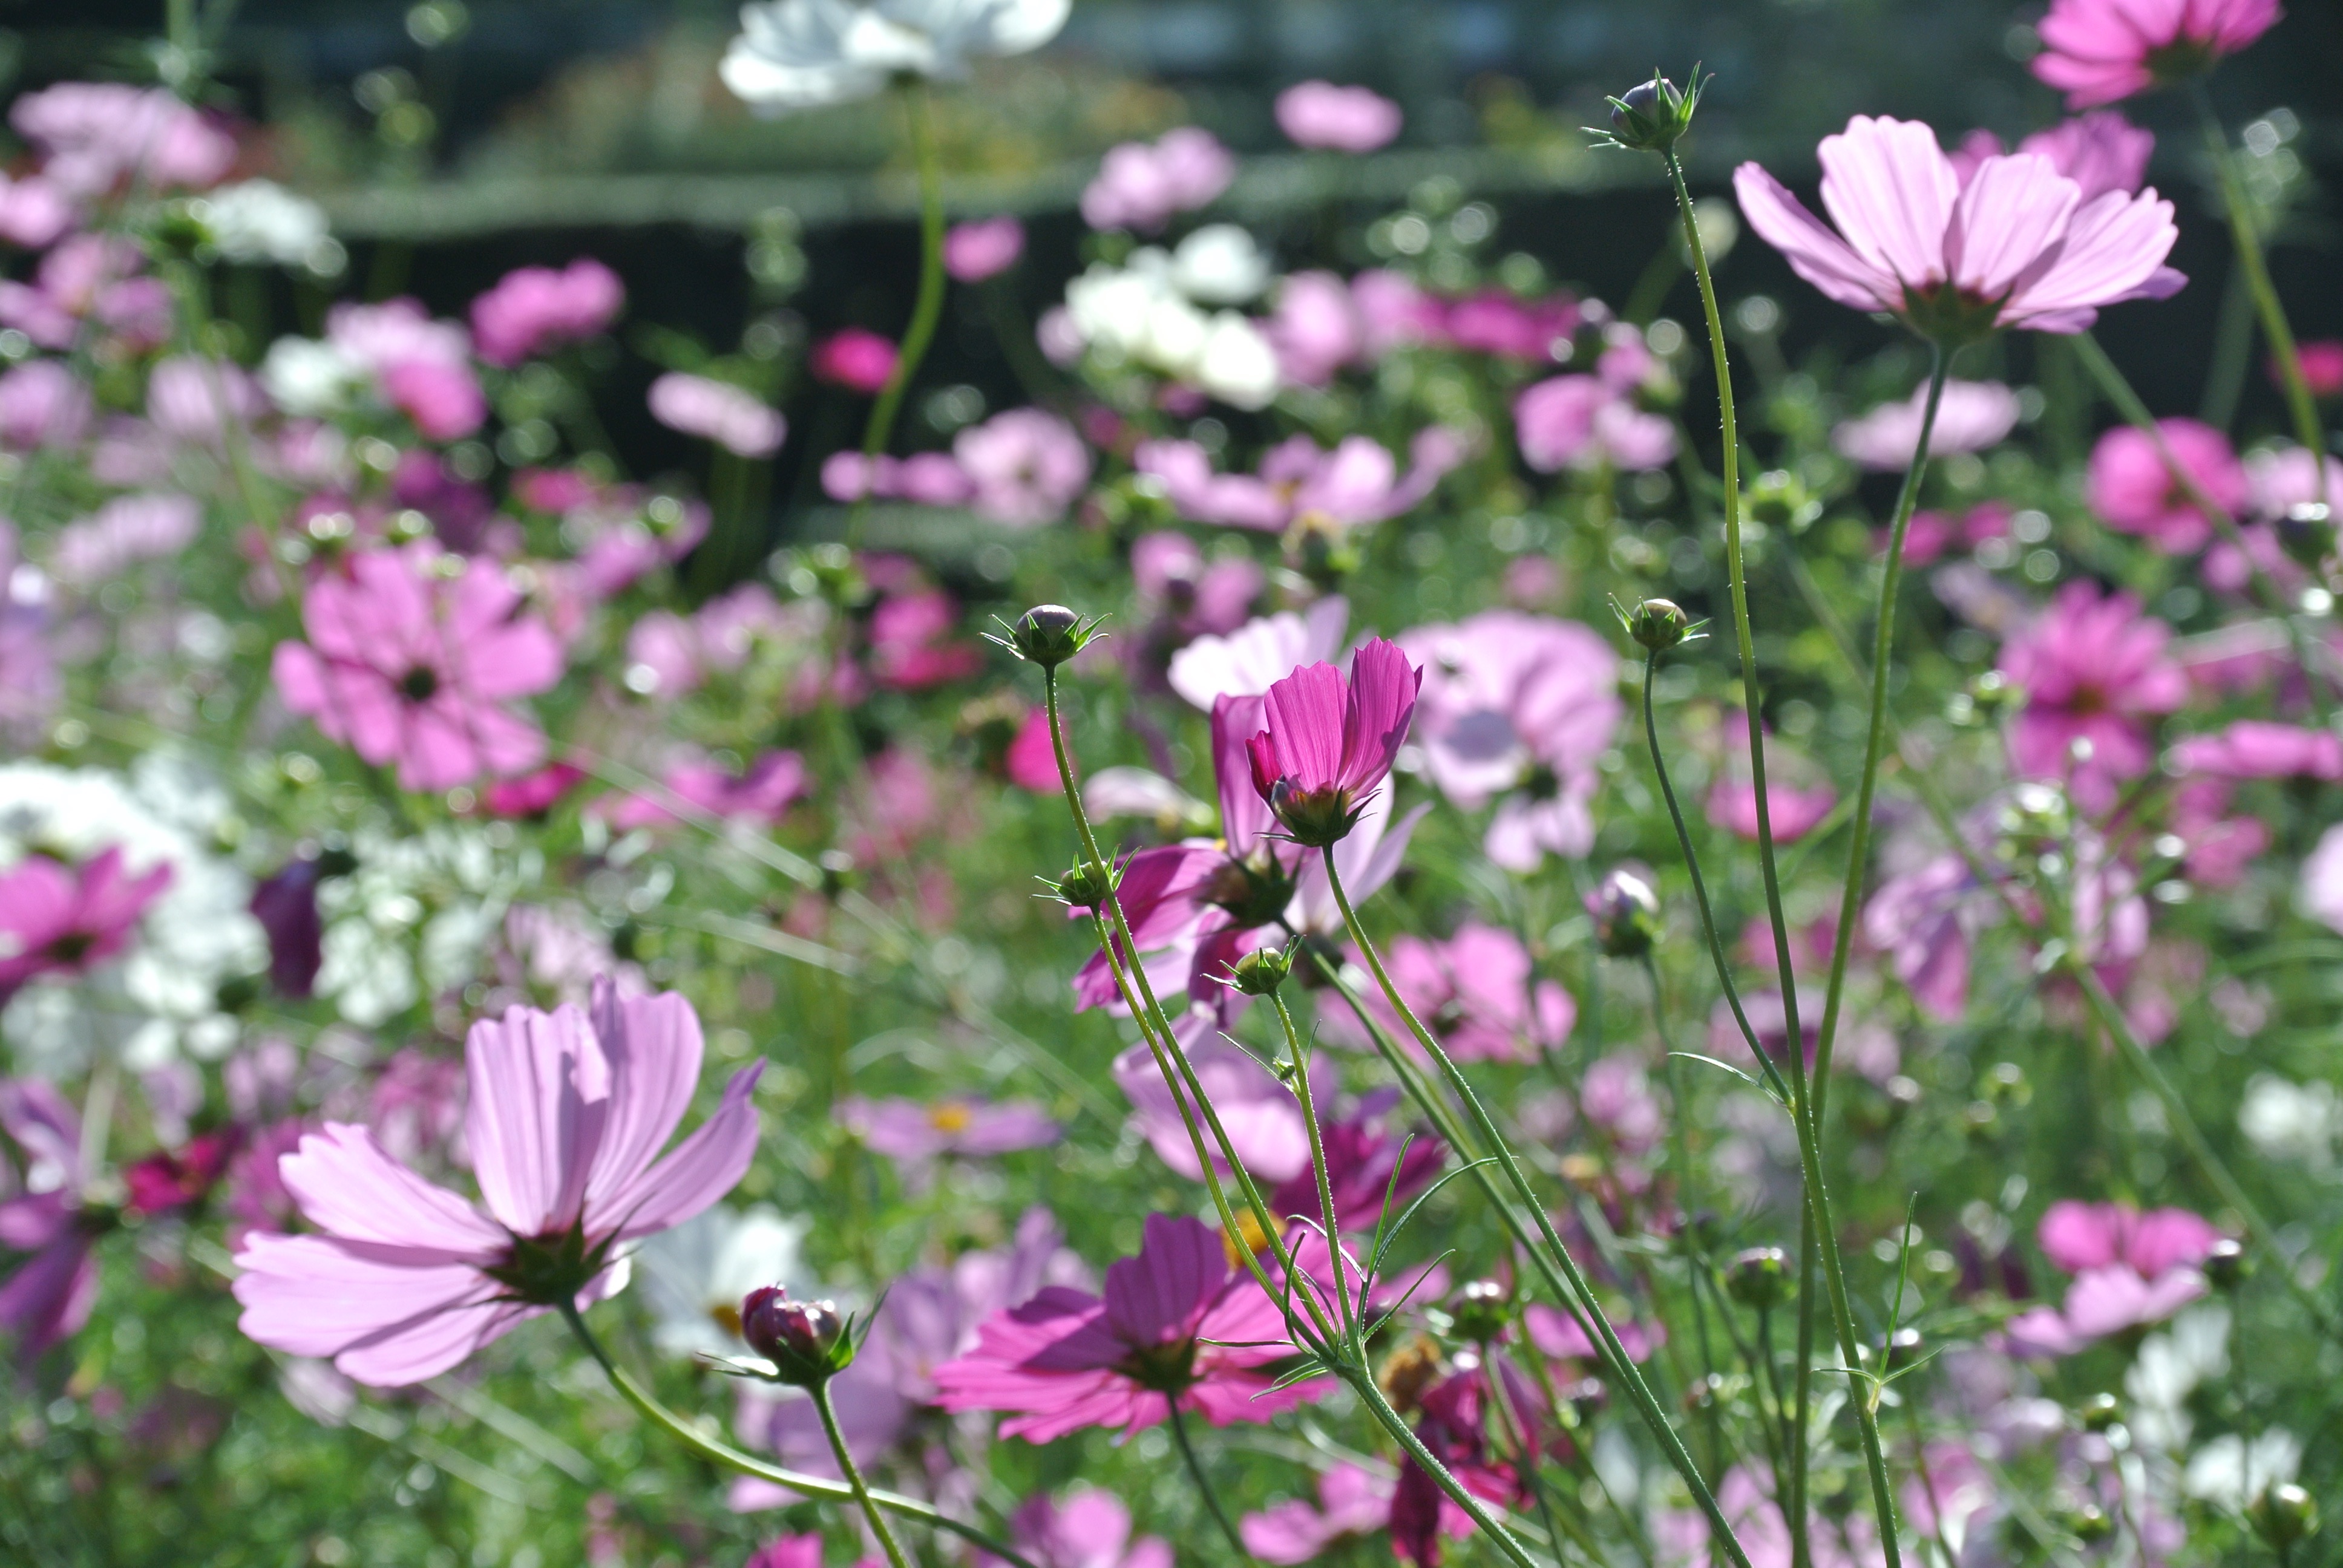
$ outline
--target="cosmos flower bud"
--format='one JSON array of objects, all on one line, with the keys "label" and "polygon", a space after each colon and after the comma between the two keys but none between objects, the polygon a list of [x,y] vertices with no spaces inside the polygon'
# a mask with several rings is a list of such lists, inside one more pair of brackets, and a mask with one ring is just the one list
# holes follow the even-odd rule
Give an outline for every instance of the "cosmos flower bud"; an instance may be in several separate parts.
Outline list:
[{"label": "cosmos flower bud", "polygon": [[1664,651],[1679,645],[1685,639],[1690,628],[1689,618],[1680,606],[1666,598],[1648,598],[1640,602],[1625,618],[1628,631],[1638,645],[1652,652]]},{"label": "cosmos flower bud", "polygon": [[2267,1487],[2247,1510],[2258,1533],[2276,1552],[2285,1558],[2291,1547],[2317,1532],[2319,1521],[2316,1502],[2304,1488],[2293,1483],[2277,1483]]},{"label": "cosmos flower bud", "polygon": [[988,638],[1023,659],[1051,669],[1080,654],[1095,632],[1100,621],[1094,618],[1087,620],[1068,608],[1051,603],[1031,608],[1008,628],[1008,637]]},{"label": "cosmos flower bud", "polygon": [[1290,953],[1282,949],[1262,948],[1247,953],[1232,966],[1232,982],[1239,992],[1251,996],[1269,995],[1277,990],[1288,976],[1292,968]]},{"label": "cosmos flower bud", "polygon": [[1107,868],[1097,861],[1087,861],[1070,867],[1054,886],[1054,891],[1071,909],[1095,910],[1103,904],[1113,889],[1114,879]]},{"label": "cosmos flower bud", "polygon": [[1725,1271],[1726,1291],[1737,1302],[1763,1312],[1780,1303],[1786,1296],[1788,1282],[1785,1255],[1781,1248],[1763,1247],[1743,1251],[1731,1261]]},{"label": "cosmos flower bud", "polygon": [[1639,957],[1650,950],[1659,932],[1660,905],[1647,869],[1640,865],[1626,862],[1611,869],[1584,901],[1593,919],[1597,944],[1607,956],[1621,958]]},{"label": "cosmos flower bud", "polygon": [[809,1388],[823,1383],[852,1362],[856,1352],[846,1322],[831,1301],[799,1302],[788,1300],[784,1287],[771,1286],[756,1289],[744,1299],[740,1311],[742,1338],[755,1352],[774,1364],[776,1381]]},{"label": "cosmos flower bud", "polygon": [[2121,1406],[2113,1393],[2102,1392],[2087,1398],[2077,1407],[2076,1415],[2080,1425],[2087,1431],[2103,1432],[2117,1423],[2121,1418]]},{"label": "cosmos flower bud", "polygon": [[1633,87],[1623,96],[1610,98],[1610,136],[1616,145],[1629,149],[1659,152],[1668,150],[1689,129],[1702,87],[1695,70],[1693,87],[1684,92],[1661,75]]},{"label": "cosmos flower bud", "polygon": [[2247,1272],[2247,1261],[2242,1244],[2233,1238],[2225,1238],[2212,1244],[2202,1261],[2201,1268],[2207,1280],[2218,1290],[2233,1291],[2242,1283]]}]

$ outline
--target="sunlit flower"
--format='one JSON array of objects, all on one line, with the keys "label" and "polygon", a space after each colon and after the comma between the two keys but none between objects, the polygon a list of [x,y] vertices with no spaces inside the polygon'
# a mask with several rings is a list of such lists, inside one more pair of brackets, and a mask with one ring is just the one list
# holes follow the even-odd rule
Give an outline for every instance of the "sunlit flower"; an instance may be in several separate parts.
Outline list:
[{"label": "sunlit flower", "polygon": [[1357,154],[1371,152],[1395,139],[1403,125],[1400,106],[1363,86],[1340,86],[1319,79],[1298,84],[1278,94],[1273,110],[1280,128],[1298,146]]},{"label": "sunlit flower", "polygon": [[1412,466],[1403,476],[1388,447],[1365,436],[1347,436],[1330,452],[1304,435],[1292,436],[1262,456],[1256,475],[1216,473],[1205,450],[1190,440],[1153,440],[1141,443],[1131,457],[1135,468],[1161,481],[1166,497],[1179,515],[1190,520],[1276,533],[1314,512],[1342,525],[1360,526],[1383,521],[1414,509],[1466,456],[1466,442],[1454,432],[1436,425],[1419,432],[1411,447]]},{"label": "sunlit flower", "polygon": [[719,69],[725,85],[759,114],[775,115],[873,95],[900,75],[948,79],[964,75],[973,56],[1002,56],[1029,52],[1053,38],[1069,15],[1070,0],[874,0],[867,5],[847,0],[765,0],[741,8],[742,33],[731,41]]},{"label": "sunlit flower", "polygon": [[508,368],[550,347],[592,337],[608,325],[624,305],[624,286],[611,270],[593,258],[578,258],[565,268],[525,267],[513,270],[473,301],[470,311],[471,328],[482,359]]},{"label": "sunlit flower", "polygon": [[[1172,1568],[1175,1559],[1171,1543],[1151,1534],[1132,1541],[1131,1512],[1118,1497],[1097,1488],[1079,1484],[1067,1490],[1061,1501],[1041,1493],[1030,1499],[1010,1518],[1011,1542],[1039,1568]],[[983,1568],[1003,1568],[999,1559],[979,1553]]]},{"label": "sunlit flower", "polygon": [[[2021,415],[2018,395],[2001,383],[1947,380],[1929,444],[1932,456],[1985,450],[1996,445],[2014,429]],[[1897,473],[1908,467],[1917,448],[1927,392],[1924,384],[1908,399],[1881,404],[1861,417],[1837,425],[1831,433],[1832,445],[1841,455],[1866,468]]]},{"label": "sunlit flower", "polygon": [[2278,0],[2055,0],[2036,29],[2043,46],[2030,65],[2038,79],[2066,93],[2069,108],[2081,109],[2111,103],[2207,69],[2222,56],[2246,48],[2282,15]]},{"label": "sunlit flower", "polygon": [[[1261,1182],[1284,1182],[1310,1169],[1310,1138],[1294,1093],[1242,1048],[1211,1034],[1203,1014],[1183,1020],[1182,1043],[1205,1097],[1217,1113],[1239,1161]],[[1149,1047],[1143,1043],[1125,1050],[1113,1061],[1114,1077],[1134,1109],[1132,1123],[1167,1166],[1193,1181],[1203,1177],[1179,1103]],[[1205,1131],[1205,1152],[1223,1180],[1231,1174],[1210,1131]]]},{"label": "sunlit flower", "polygon": [[[2062,588],[2053,605],[2003,648],[2000,668],[2026,699],[2011,729],[2010,748],[2017,771],[2027,779],[2069,779],[2078,801],[2088,809],[2100,810],[2114,803],[2117,783],[2144,774],[2154,762],[2151,723],[2179,708],[2187,695],[2186,678],[2166,653],[2171,632],[2164,622],[2143,614],[2136,598],[2126,593],[2103,596],[2090,582],[2075,582]],[[2088,744],[2078,755],[2077,741]]]},{"label": "sunlit flower", "polygon": [[1246,742],[1255,789],[1279,819],[1304,845],[1330,845],[1348,832],[1366,798],[1388,775],[1413,718],[1423,673],[1395,643],[1374,638],[1356,650],[1348,678],[1327,662],[1303,667],[1271,687],[1262,702],[1263,729]]},{"label": "sunlit flower", "polygon": [[[2016,151],[2047,157],[2057,171],[2080,186],[2085,202],[2108,191],[2137,192],[2143,183],[2155,144],[2154,133],[2131,125],[2118,111],[2101,110],[2074,117],[2023,138]],[[1965,189],[1986,158],[2003,156],[2006,149],[1992,131],[1972,131],[1950,156]]]},{"label": "sunlit flower", "polygon": [[1619,389],[1601,376],[1574,374],[1553,377],[1524,388],[1513,404],[1515,429],[1523,461],[1535,471],[1553,473],[1564,467],[1596,468],[1606,465],[1632,472],[1663,467],[1675,457],[1674,426],[1665,417],[1643,411]]},{"label": "sunlit flower", "polygon": [[652,417],[671,429],[712,441],[740,457],[755,458],[769,457],[786,439],[787,423],[783,417],[752,394],[731,384],[679,372],[669,372],[655,380],[649,390],[648,402]]},{"label": "sunlit flower", "polygon": [[[1386,967],[1403,1000],[1457,1060],[1526,1061],[1565,1042],[1576,1020],[1575,1002],[1555,980],[1534,979],[1530,954],[1513,932],[1468,920],[1446,940],[1432,940],[1403,933],[1393,937],[1383,950]],[[1344,1012],[1336,1010],[1322,1020],[1328,1035],[1359,1045],[1370,1043]],[[1370,990],[1362,1000],[1396,1038],[1404,1032],[1399,1017],[1378,990]]]},{"label": "sunlit flower", "polygon": [[37,975],[78,973],[125,950],[146,909],[169,885],[173,873],[167,863],[134,877],[126,869],[122,849],[111,846],[78,866],[69,866],[45,855],[30,855],[0,876],[0,1003]]},{"label": "sunlit flower", "polygon": [[856,1096],[839,1102],[837,1120],[875,1153],[912,1165],[928,1164],[944,1156],[980,1159],[1051,1144],[1059,1139],[1061,1129],[1038,1104],[1021,1101],[993,1102],[967,1098],[948,1098],[927,1103],[898,1099],[874,1101]]},{"label": "sunlit flower", "polygon": [[42,177],[82,197],[106,195],[128,177],[153,186],[204,187],[225,176],[236,156],[236,141],[212,120],[164,88],[139,89],[124,84],[65,82],[17,98],[10,112],[10,124],[43,155]]},{"label": "sunlit flower", "polygon": [[[2142,537],[2168,553],[2185,555],[2202,548],[2211,537],[2214,524],[2177,481],[2154,439],[2128,425],[2106,431],[2095,446],[2089,462],[2085,496],[2090,508],[2114,529]],[[2157,430],[2177,466],[2209,500],[2233,516],[2243,510],[2249,498],[2247,479],[2225,434],[2195,419],[2175,417],[2158,421]]]},{"label": "sunlit flower", "polygon": [[1225,190],[1235,176],[1235,159],[1217,139],[1197,127],[1181,126],[1166,133],[1155,143],[1125,143],[1106,153],[1098,176],[1083,192],[1080,206],[1085,222],[1094,229],[1126,227],[1149,232],[1160,230],[1174,213],[1203,207]]},{"label": "sunlit flower", "polygon": [[1167,677],[1174,691],[1197,709],[1211,712],[1221,697],[1258,697],[1297,667],[1332,658],[1341,650],[1348,613],[1348,600],[1337,594],[1316,600],[1302,614],[1288,610],[1247,621],[1229,633],[1197,638],[1172,658]]}]

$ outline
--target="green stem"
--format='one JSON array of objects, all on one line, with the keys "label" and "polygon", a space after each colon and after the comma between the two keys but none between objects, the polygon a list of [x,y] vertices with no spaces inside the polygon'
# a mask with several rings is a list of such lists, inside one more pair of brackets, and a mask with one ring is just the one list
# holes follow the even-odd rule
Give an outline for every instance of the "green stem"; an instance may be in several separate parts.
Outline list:
[{"label": "green stem", "polygon": [[[913,80],[901,88],[910,140],[916,166],[920,205],[921,266],[914,307],[893,369],[871,407],[862,445],[865,471],[886,448],[899,411],[911,380],[928,351],[938,325],[945,297],[943,255],[945,219],[940,189],[941,181],[924,86]],[[870,499],[867,485],[850,513],[844,537],[850,548],[858,545]]]},{"label": "green stem", "polygon": [[2326,444],[2316,405],[2302,368],[2294,335],[2269,275],[2257,221],[2237,170],[2229,141],[2200,79],[2191,83],[2191,93],[2217,174],[2239,266],[2254,299],[2265,335],[2276,358],[2298,441],[2320,461],[2316,472],[2320,500],[2327,501]]},{"label": "green stem", "polygon": [[[1285,1036],[1294,1073],[1294,1084],[1311,1148],[1312,1164],[1319,1198],[1330,1266],[1334,1274],[1338,1310],[1347,1345],[1355,1352],[1361,1347],[1341,1245],[1341,1229],[1332,1189],[1321,1126],[1314,1104],[1314,1093],[1302,1039],[1280,990],[1268,993]],[[1366,1282],[1361,1281],[1362,1310]]]},{"label": "green stem", "polygon": [[2223,294],[2205,387],[2200,397],[2199,418],[2226,433],[2232,426],[2249,367],[2255,334],[2255,304],[2241,268],[2233,268]]},{"label": "green stem", "polygon": [[1183,1462],[1208,1510],[1241,1561],[1249,1563],[1254,1560],[1210,1483],[1188,1435],[1183,1414],[1175,1397],[1167,1396],[1170,1429]]},{"label": "green stem", "polygon": [[890,1529],[851,1454],[835,1413],[826,1380],[813,1383],[809,1390],[840,1470],[881,1546],[891,1568],[909,1568],[903,1553]]},{"label": "green stem", "polygon": [[1713,1382],[1715,1364],[1705,1305],[1702,1300],[1696,1272],[1702,1267],[1695,1256],[1692,1229],[1692,1165],[1689,1128],[1690,1101],[1684,1082],[1684,1063],[1670,1047],[1663,986],[1656,960],[1648,948],[1643,960],[1650,988],[1654,1031],[1661,1042],[1672,1103],[1669,1116],[1671,1150],[1676,1170],[1679,1249],[1686,1261],[1702,1380],[1704,1422],[1708,1432],[1708,1473],[1722,1476],[1725,1448],[1722,1416]]},{"label": "green stem", "polygon": [[[617,1365],[590,1331],[573,1303],[563,1302],[556,1306],[565,1322],[625,1400],[647,1420],[707,1460],[752,1477],[767,1481],[808,1496],[836,1502],[860,1501],[852,1486],[779,1467],[707,1435],[699,1426],[663,1406],[628,1372]],[[925,1502],[881,1490],[870,1490],[868,1501],[886,1510],[948,1532],[1021,1568],[1037,1567],[1019,1551],[973,1526],[950,1517]]]}]

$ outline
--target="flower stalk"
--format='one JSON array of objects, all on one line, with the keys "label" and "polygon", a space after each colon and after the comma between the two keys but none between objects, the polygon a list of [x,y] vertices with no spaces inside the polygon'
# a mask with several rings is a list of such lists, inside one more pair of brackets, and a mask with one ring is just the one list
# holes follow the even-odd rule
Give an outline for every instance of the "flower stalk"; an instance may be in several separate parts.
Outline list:
[{"label": "flower stalk", "polygon": [[878,1540],[891,1568],[910,1568],[906,1559],[850,1452],[836,1415],[827,1377],[811,1382],[807,1387],[841,1473]]},{"label": "flower stalk", "polygon": [[[941,175],[924,85],[912,79],[900,88],[917,175],[920,211],[920,270],[913,310],[891,372],[873,403],[866,424],[861,450],[865,473],[886,448],[907,390],[930,346],[940,317],[946,287],[943,251],[946,226],[941,193]],[[870,504],[870,487],[866,486],[849,515],[845,537],[850,547],[858,545]]]}]

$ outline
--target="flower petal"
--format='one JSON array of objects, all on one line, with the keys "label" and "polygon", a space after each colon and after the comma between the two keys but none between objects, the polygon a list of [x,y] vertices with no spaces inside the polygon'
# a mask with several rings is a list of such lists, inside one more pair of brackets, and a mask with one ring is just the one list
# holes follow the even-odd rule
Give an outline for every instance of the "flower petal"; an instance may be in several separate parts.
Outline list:
[{"label": "flower petal", "polygon": [[475,1021],[467,1040],[467,1061],[470,1092],[466,1131],[483,1199],[491,1214],[516,1235],[533,1236],[566,1228],[577,1219],[607,1118],[610,1083],[608,1063],[585,1014],[571,1004],[548,1013],[515,1007],[503,1019]]},{"label": "flower petal", "polygon": [[1824,138],[1816,150],[1824,171],[1820,195],[1827,212],[1855,254],[1906,286],[1925,286],[1946,279],[1945,237],[1960,189],[1956,172],[1937,144],[1935,132],[1923,123],[1856,116],[1843,133]]},{"label": "flower petal", "polygon": [[1835,303],[1864,311],[1891,310],[1901,307],[1901,293],[1895,280],[1856,254],[1845,240],[1820,221],[1769,173],[1754,162],[1745,163],[1735,173],[1735,189],[1742,210],[1754,230],[1784,255],[1795,273]]}]

